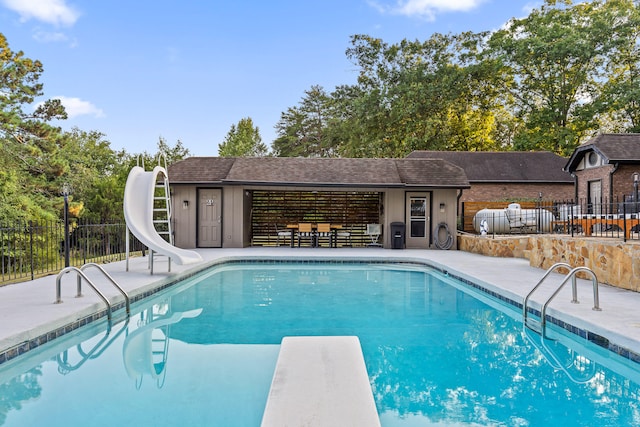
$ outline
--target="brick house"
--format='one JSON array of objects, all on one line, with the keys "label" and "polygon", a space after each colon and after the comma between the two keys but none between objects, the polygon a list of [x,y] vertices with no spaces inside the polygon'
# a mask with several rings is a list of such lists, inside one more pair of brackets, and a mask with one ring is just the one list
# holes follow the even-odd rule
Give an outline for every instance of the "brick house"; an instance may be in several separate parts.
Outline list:
[{"label": "brick house", "polygon": [[640,176],[640,134],[601,134],[591,139],[577,148],[566,163],[563,169],[575,179],[575,192],[574,197],[582,204],[586,204],[588,213],[598,213],[601,205],[617,208],[620,202],[626,201],[632,202],[635,196]]},{"label": "brick house", "polygon": [[537,200],[541,197],[546,200],[565,200],[574,198],[574,183],[571,175],[562,170],[567,159],[550,152],[497,152],[429,151],[413,151],[407,158],[422,158],[441,159],[459,166],[465,171],[471,187],[463,191],[460,197],[460,202],[475,202],[525,200]]}]

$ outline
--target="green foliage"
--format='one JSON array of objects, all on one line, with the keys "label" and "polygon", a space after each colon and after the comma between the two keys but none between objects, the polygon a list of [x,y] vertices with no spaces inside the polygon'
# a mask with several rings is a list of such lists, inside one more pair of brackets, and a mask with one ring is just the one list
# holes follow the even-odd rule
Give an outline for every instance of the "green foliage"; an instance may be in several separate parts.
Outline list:
[{"label": "green foliage", "polygon": [[[634,0],[597,0],[574,4],[567,0],[547,0],[525,18],[513,19],[503,28],[492,33],[434,34],[425,41],[403,40],[392,45],[368,35],[354,35],[345,54],[359,71],[355,84],[337,86],[331,93],[316,84],[306,91],[298,104],[285,110],[276,125],[277,137],[272,146],[272,155],[320,157],[403,157],[414,150],[547,150],[568,156],[580,143],[598,131],[640,132],[640,5]],[[98,221],[121,217],[124,186],[131,167],[143,163],[148,167],[159,163],[169,165],[190,155],[179,140],[173,147],[160,137],[156,153],[115,152],[101,132],[75,129],[65,133],[49,122],[67,117],[59,100],[47,100],[34,106],[36,100],[43,96],[42,64],[10,49],[5,37],[0,33],[0,164],[0,222],[23,220],[55,220],[63,216],[61,190],[64,183],[71,185],[70,215]],[[248,117],[234,124],[219,147],[219,156],[269,156],[258,129]]]},{"label": "green foliage", "polygon": [[[178,140],[174,146],[169,145],[165,139],[160,137],[157,146],[157,151],[153,153],[146,153],[130,154],[125,151],[114,152],[110,149],[104,151],[104,160],[100,162],[103,166],[95,168],[96,173],[94,177],[85,179],[88,185],[82,185],[83,190],[73,200],[82,200],[83,206],[82,217],[98,222],[121,218],[123,214],[123,203],[124,191],[128,175],[132,167],[137,165],[144,166],[148,171],[157,165],[168,166],[189,156],[189,150]],[[90,138],[85,142],[90,145],[97,142]],[[94,137],[98,136],[102,138],[102,134],[90,133]],[[106,142],[101,141],[100,146]],[[100,153],[100,148],[95,151]]]},{"label": "green foliage", "polygon": [[329,97],[320,87],[312,87],[298,107],[288,109],[276,127],[280,136],[274,144],[275,151],[280,155],[294,155],[317,156],[338,155],[350,157],[403,157],[415,149],[448,150],[491,149],[498,147],[494,139],[496,118],[490,107],[497,105],[497,92],[490,89],[492,76],[489,64],[466,64],[477,50],[484,35],[466,33],[458,36],[435,34],[425,42],[404,40],[396,45],[389,45],[378,39],[363,35],[352,36],[352,48],[347,50],[347,57],[360,68],[357,85],[338,87]]},{"label": "green foliage", "polygon": [[337,87],[330,95],[316,85],[306,92],[300,104],[287,110],[276,127],[279,132],[273,148],[278,155],[295,156],[402,157],[414,150],[548,150],[563,155],[570,155],[578,144],[590,137],[602,127],[610,131],[640,131],[640,49],[637,41],[640,34],[640,14],[637,2],[624,0],[582,2],[574,5],[568,0],[548,0],[524,18],[511,20],[503,29],[490,33],[433,34],[426,42],[403,40],[395,45],[367,35],[353,35],[346,54],[359,70],[357,84]]},{"label": "green foliage", "polygon": [[566,155],[570,154],[579,143],[581,138],[595,127],[594,116],[591,110],[593,103],[599,96],[599,86],[606,57],[606,42],[610,34],[607,28],[599,27],[597,14],[600,8],[599,2],[582,3],[573,7],[567,2],[558,7],[550,7],[552,2],[548,2],[542,8],[534,10],[527,18],[512,20],[509,25],[493,34],[484,53],[487,58],[494,59],[503,67],[502,73],[509,77],[504,83],[509,92],[512,111],[524,121],[524,126],[514,139],[514,148],[521,150],[547,150]]},{"label": "green foliage", "polygon": [[603,15],[601,19],[601,25],[610,26],[613,34],[609,41],[611,50],[606,63],[606,67],[608,78],[604,84],[603,95],[599,103],[601,118],[603,127],[607,127],[607,121],[613,122],[610,131],[639,133],[640,129],[640,46],[638,42],[640,35],[640,7],[636,2],[624,0],[616,1],[609,0],[603,7]]},{"label": "green foliage", "polygon": [[[3,177],[1,188],[2,207],[0,209],[0,221],[27,220],[44,220],[56,218],[56,203],[53,198],[59,191],[62,177],[67,170],[68,164],[60,157],[58,152],[63,140],[61,130],[46,123],[52,119],[65,119],[66,114],[58,99],[46,101],[35,108],[31,106],[36,98],[42,95],[42,86],[38,81],[42,72],[42,63],[25,57],[23,52],[12,52],[5,37],[0,33],[0,90],[3,94],[0,98],[0,166]],[[29,113],[29,108],[35,112]]]},{"label": "green foliage", "polygon": [[275,155],[283,157],[331,157],[336,155],[335,148],[335,142],[331,133],[327,131],[329,127],[329,120],[331,116],[331,99],[321,86],[313,86],[310,90],[305,91],[305,95],[300,103],[299,107],[292,107],[282,114],[281,118],[276,127],[279,136],[274,142],[272,148]]},{"label": "green foliage", "polygon": [[232,125],[230,130],[226,136],[224,141],[218,146],[218,152],[220,157],[253,157],[266,156],[268,153],[268,148],[262,141],[258,127],[254,127],[253,122],[251,118],[244,118],[239,121],[238,125]]},{"label": "green foliage", "polygon": [[44,68],[39,61],[26,58],[22,52],[12,52],[5,37],[0,33],[0,91],[3,95],[0,99],[0,223],[18,221],[52,221],[63,217],[62,187],[66,184],[71,188],[69,214],[98,221],[122,217],[122,200],[127,176],[131,167],[143,159],[146,165],[158,164],[158,154],[164,152],[163,163],[170,164],[189,155],[189,151],[179,141],[173,146],[168,145],[161,137],[158,144],[158,153],[132,155],[125,152],[114,152],[104,134],[97,131],[83,131],[76,128],[66,133],[48,123],[53,119],[66,119],[66,112],[58,99],[50,100],[34,105],[35,99],[43,95],[43,87],[39,80]]}]

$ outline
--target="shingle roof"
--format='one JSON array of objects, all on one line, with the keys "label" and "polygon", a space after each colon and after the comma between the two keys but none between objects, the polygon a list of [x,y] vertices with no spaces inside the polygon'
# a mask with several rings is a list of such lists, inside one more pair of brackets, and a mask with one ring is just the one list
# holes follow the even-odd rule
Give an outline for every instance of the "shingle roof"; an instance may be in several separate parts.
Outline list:
[{"label": "shingle roof", "polygon": [[171,182],[200,183],[220,183],[228,174],[235,160],[232,158],[206,157],[192,157],[169,166],[168,171]]},{"label": "shingle roof", "polygon": [[275,157],[243,158],[192,157],[169,166],[170,181],[175,184],[213,183],[267,185],[328,186],[381,187],[394,187],[413,186],[447,188],[469,188],[469,183],[464,171],[460,168],[441,159],[385,159],[321,158],[281,158]]},{"label": "shingle roof", "polygon": [[459,188],[464,187],[469,187],[469,183],[465,171],[460,167],[445,160],[439,159],[397,159],[395,162],[400,177],[400,181],[408,185],[422,185],[426,180],[431,182],[438,183],[442,186],[446,183]]},{"label": "shingle roof", "polygon": [[268,157],[264,158],[237,158],[226,179],[227,182],[276,183],[323,184],[358,184],[387,185],[400,183],[397,171],[393,163],[385,159],[353,159],[331,158],[291,158]]},{"label": "shingle roof", "polygon": [[608,163],[621,163],[640,164],[640,134],[635,134],[630,133],[626,134],[601,134],[591,139],[577,148],[566,163],[564,169],[570,172],[574,171],[584,156],[591,151],[595,151]]},{"label": "shingle roof", "polygon": [[573,183],[570,175],[562,170],[567,159],[550,152],[486,152],[478,151],[474,152],[452,151],[415,151],[409,154],[408,158],[421,158],[442,159],[461,167],[465,172],[470,183],[479,182],[517,182],[540,183]]}]

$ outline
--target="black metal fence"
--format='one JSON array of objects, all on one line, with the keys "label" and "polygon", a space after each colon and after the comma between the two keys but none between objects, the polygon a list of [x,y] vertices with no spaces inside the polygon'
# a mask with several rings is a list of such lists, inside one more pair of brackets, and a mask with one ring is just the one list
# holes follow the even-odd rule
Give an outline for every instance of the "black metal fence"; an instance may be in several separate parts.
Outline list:
[{"label": "black metal fence", "polygon": [[518,203],[505,203],[487,202],[485,209],[482,202],[473,202],[474,209],[463,209],[464,214],[460,222],[462,229],[467,232],[492,235],[511,234],[565,234],[575,237],[596,237],[619,238],[623,240],[640,240],[640,203],[625,198],[620,199],[596,201],[588,200],[539,201]]},{"label": "black metal fence", "polygon": [[[65,267],[65,254],[70,266],[80,266],[88,262],[104,263],[123,260],[126,256],[126,226],[124,222],[118,221],[96,224],[75,220],[69,222],[68,247],[65,243],[65,226],[62,221],[22,222],[0,225],[0,284],[22,281],[57,272]],[[131,234],[130,239],[130,252],[134,253],[145,250],[144,246]]]},{"label": "black metal fence", "polygon": [[[463,231],[481,234],[485,231],[487,235],[549,233],[560,233],[575,237],[595,237],[618,238],[622,240],[640,240],[640,202],[626,199],[594,202],[589,200],[540,201],[521,203],[474,202],[475,209],[465,208],[463,203],[460,227]],[[124,260],[126,255],[126,225],[122,220],[96,224],[75,220],[69,222],[68,247],[65,243],[65,227],[63,221],[38,222],[22,222],[0,225],[0,284],[29,280],[44,275],[56,273],[65,267],[66,255],[71,266],[80,266],[88,262],[104,263]],[[130,253],[145,251],[145,247],[131,234],[130,239]]]}]

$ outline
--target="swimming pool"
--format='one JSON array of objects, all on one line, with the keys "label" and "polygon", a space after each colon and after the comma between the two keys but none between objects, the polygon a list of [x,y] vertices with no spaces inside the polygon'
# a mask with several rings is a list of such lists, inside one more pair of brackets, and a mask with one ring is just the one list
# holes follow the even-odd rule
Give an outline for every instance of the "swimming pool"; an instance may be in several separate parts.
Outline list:
[{"label": "swimming pool", "polygon": [[114,324],[107,334],[105,323],[96,324],[48,344],[2,366],[0,373],[0,395],[5,403],[0,411],[1,426],[50,425],[194,425],[259,426],[282,337],[294,335],[357,335],[360,339],[382,426],[445,425],[534,426],[538,425],[597,426],[640,425],[638,366],[594,345],[552,328],[554,342],[523,334],[519,311],[441,273],[421,266],[361,263],[233,263],[220,266],[189,279],[133,307],[132,319]]}]

